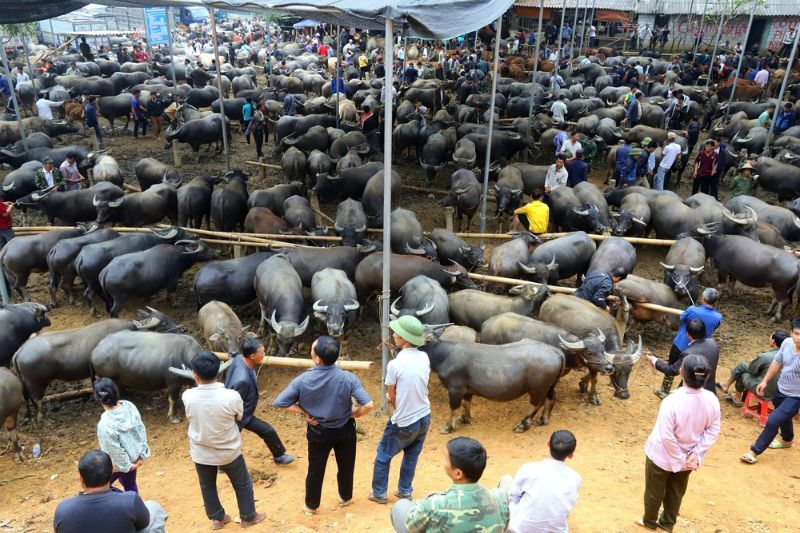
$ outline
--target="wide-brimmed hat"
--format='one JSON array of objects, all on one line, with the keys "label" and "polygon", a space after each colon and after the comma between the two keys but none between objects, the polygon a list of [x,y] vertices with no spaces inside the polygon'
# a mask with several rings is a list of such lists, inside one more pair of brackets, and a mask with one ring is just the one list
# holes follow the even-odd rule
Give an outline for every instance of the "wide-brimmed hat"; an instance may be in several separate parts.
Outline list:
[{"label": "wide-brimmed hat", "polygon": [[741,169],[739,170],[746,170],[744,169],[752,170],[755,168],[748,162],[747,162],[739,168]]},{"label": "wide-brimmed hat", "polygon": [[399,336],[415,346],[421,346],[425,344],[424,331],[424,327],[417,317],[406,315],[394,320],[390,321],[389,326],[392,331]]},{"label": "wide-brimmed hat", "polygon": [[644,147],[647,147],[650,143],[652,140],[652,138],[650,137],[645,137],[642,141],[641,145]]},{"label": "wide-brimmed hat", "polygon": [[641,148],[633,148],[630,153],[631,156],[641,156],[643,152]]},{"label": "wide-brimmed hat", "polygon": [[55,162],[48,156],[46,156],[42,158],[42,164],[53,163]]},{"label": "wide-brimmed hat", "polygon": [[669,132],[667,135],[668,139],[672,140],[676,139],[677,135],[675,132]]}]

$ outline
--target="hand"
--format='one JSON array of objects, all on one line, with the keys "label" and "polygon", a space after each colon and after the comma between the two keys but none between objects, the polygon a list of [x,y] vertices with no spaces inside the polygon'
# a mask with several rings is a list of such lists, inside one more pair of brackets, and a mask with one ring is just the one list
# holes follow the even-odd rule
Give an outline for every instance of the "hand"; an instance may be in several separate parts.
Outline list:
[{"label": "hand", "polygon": [[304,411],[303,414],[304,419],[306,423],[312,426],[316,426],[320,423],[314,419],[310,414]]},{"label": "hand", "polygon": [[683,470],[695,470],[699,468],[699,459],[697,455],[692,451],[687,457],[685,466]]},{"label": "hand", "polygon": [[646,356],[648,363],[654,368],[655,368],[657,360],[658,360],[655,356],[649,355],[650,356]]},{"label": "hand", "polygon": [[759,396],[763,397],[767,383],[765,380],[761,380],[763,381],[759,383],[756,388],[756,392]]}]

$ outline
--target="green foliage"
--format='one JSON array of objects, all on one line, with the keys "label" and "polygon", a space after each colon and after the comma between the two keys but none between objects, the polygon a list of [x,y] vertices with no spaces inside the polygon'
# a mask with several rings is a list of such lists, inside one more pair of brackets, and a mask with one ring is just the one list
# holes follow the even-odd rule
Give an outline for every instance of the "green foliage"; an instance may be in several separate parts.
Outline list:
[{"label": "green foliage", "polygon": [[0,31],[5,36],[11,38],[26,36],[27,37],[31,37],[36,35],[36,22],[26,22],[28,23],[8,24],[4,24],[0,25]]}]

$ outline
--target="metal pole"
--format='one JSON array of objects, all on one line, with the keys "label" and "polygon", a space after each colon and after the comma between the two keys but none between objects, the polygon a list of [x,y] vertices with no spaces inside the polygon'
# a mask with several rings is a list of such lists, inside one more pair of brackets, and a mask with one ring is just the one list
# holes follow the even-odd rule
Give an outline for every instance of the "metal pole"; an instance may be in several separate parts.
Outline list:
[{"label": "metal pole", "polygon": [[593,25],[594,15],[595,14],[596,0],[593,0],[592,5],[590,19],[590,25]]},{"label": "metal pole", "polygon": [[341,64],[344,57],[342,47],[340,36],[340,25],[337,25],[337,39],[338,43],[337,50],[336,73],[335,77],[336,95],[335,116],[336,124],[336,128],[339,129],[339,98],[340,100],[339,91],[340,89],[339,84],[339,80],[342,79],[341,74]]},{"label": "metal pole", "polygon": [[[500,38],[502,27],[502,14],[497,20],[497,27],[494,50],[492,81],[492,88],[490,104],[489,131],[488,129],[486,148],[484,168],[483,191],[480,220],[480,232],[485,234],[486,228],[486,210],[488,193],[489,171],[491,155],[491,148],[493,136],[493,129],[496,94],[497,84],[500,47]],[[484,241],[481,237],[481,246],[484,247]]]},{"label": "metal pole", "polygon": [[208,8],[211,21],[211,25],[214,51],[217,67],[216,77],[219,95],[220,108],[224,155],[225,170],[230,172],[230,157],[225,113],[223,87],[222,82],[221,63],[219,54],[217,28],[215,10],[212,6]]},{"label": "metal pole", "polygon": [[719,42],[721,38],[722,31],[724,26],[725,12],[723,7],[721,15],[716,37],[713,48],[711,64],[711,68],[709,70],[706,83],[706,92],[710,85],[711,76],[713,69],[714,63],[716,59],[716,54]]},{"label": "metal pole", "polygon": [[[697,36],[695,38],[695,45],[693,49],[692,60],[695,61],[697,52],[700,42],[700,38],[702,34],[703,24],[704,24],[708,6],[708,0],[705,0],[702,17],[700,23],[698,30]],[[712,59],[712,66],[713,64],[713,57]]]},{"label": "metal pole", "polygon": [[557,43],[557,56],[558,60],[555,65],[555,73],[559,73],[559,67],[562,59],[561,48],[564,21],[566,5],[566,0],[563,0],[562,5],[562,12]]},{"label": "metal pole", "polygon": [[52,23],[52,19],[50,19],[49,22],[52,44],[53,47],[57,47],[58,45],[54,31]]},{"label": "metal pole", "polygon": [[799,41],[800,41],[800,32],[796,31],[795,34],[795,38],[785,72],[778,98],[775,114],[770,123],[769,132],[764,150],[765,154],[769,155],[769,150],[773,134],[778,111],[781,109],[790,74],[795,60]]},{"label": "metal pole", "polygon": [[[385,20],[385,47],[384,54],[388,61],[392,61],[392,68],[386,69],[384,81],[384,139],[383,148],[384,152],[383,185],[383,238],[386,243],[391,241],[390,221],[391,205],[392,141],[392,132],[393,114],[391,92],[393,85],[393,22],[388,16]],[[390,291],[390,265],[391,255],[389,246],[384,246],[382,253],[382,283],[381,310],[382,350],[381,397],[381,406],[383,411],[388,414],[388,406],[385,381],[389,357],[388,341],[392,338],[389,327]]]},{"label": "metal pole", "polygon": [[[734,97],[737,84],[743,61],[745,50],[743,49],[740,55],[730,96],[728,100],[725,117],[725,121],[727,121],[730,115],[730,107]],[[757,6],[757,1],[753,0],[753,4],[751,10],[747,30],[744,39],[744,47],[746,47],[748,41],[754,18],[754,14]]]},{"label": "metal pole", "polygon": [[[171,7],[166,7],[167,21],[168,34],[169,38],[168,44],[169,48],[170,60],[172,67],[172,75],[173,87],[177,89],[176,66],[174,59],[173,48],[173,39],[172,16]],[[186,78],[185,66],[184,68],[184,77]]]},{"label": "metal pole", "polygon": [[580,41],[579,52],[576,58],[582,55],[584,45],[587,38],[587,17],[589,13],[589,8],[587,4],[584,10],[583,22],[582,27],[582,33]]},{"label": "metal pole", "polygon": [[[270,53],[271,34],[269,29],[270,25],[270,21],[271,15],[268,9],[266,12],[266,24],[265,28],[266,46],[266,58],[269,65],[269,73],[265,72],[266,76],[266,85],[268,89],[270,85],[270,81],[272,70],[272,59]],[[327,65],[327,56],[325,59],[325,65]]]},{"label": "metal pole", "polygon": [[27,137],[24,125],[21,118],[18,101],[17,102],[16,94],[12,80],[10,67],[5,49],[4,43],[0,43],[0,55],[4,67],[6,71],[6,78],[9,89],[11,99],[20,133],[23,146],[26,152],[28,151],[27,141]]},{"label": "metal pole", "polygon": [[534,96],[533,92],[537,73],[538,73],[539,59],[539,47],[541,43],[542,37],[543,12],[544,6],[544,0],[540,0],[537,34],[535,42],[534,59],[534,65],[532,75],[530,100],[529,104],[528,125],[529,136],[531,134],[530,127],[530,123],[533,110]]}]

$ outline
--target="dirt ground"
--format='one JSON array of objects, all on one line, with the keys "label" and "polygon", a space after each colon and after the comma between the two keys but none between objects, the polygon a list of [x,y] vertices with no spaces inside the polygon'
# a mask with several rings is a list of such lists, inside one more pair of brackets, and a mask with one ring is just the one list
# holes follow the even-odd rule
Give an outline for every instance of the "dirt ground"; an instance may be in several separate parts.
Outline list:
[{"label": "dirt ground", "polygon": [[[580,473],[584,481],[569,523],[573,531],[635,531],[633,520],[642,513],[644,446],[660,404],[651,391],[661,382],[642,359],[630,378],[630,400],[614,400],[608,379],[601,379],[601,406],[593,407],[578,392],[578,374],[567,375],[558,385],[558,400],[549,427],[535,427],[520,435],[511,431],[528,410],[527,398],[501,404],[478,398],[474,403],[472,425],[459,428],[456,434],[476,437],[486,446],[490,458],[482,482],[494,486],[503,474],[514,473],[521,464],[545,458],[550,432],[563,427],[575,432],[579,447],[570,465]],[[692,475],[677,530],[699,532],[741,532],[796,531],[800,518],[800,472],[796,450],[767,451],[757,466],[748,466],[737,460],[759,434],[759,424],[723,402],[722,434],[699,471]],[[265,446],[249,433],[243,434],[245,459],[256,481],[257,507],[269,515],[259,531],[324,531],[341,528],[350,531],[390,531],[389,508],[368,501],[373,457],[386,417],[378,412],[359,421],[363,434],[359,437],[354,506],[338,509],[334,461],[330,461],[319,514],[309,518],[302,513],[306,457],[303,419],[269,407],[271,402],[298,371],[264,367],[258,375],[263,395],[257,414],[275,426],[289,451],[299,459],[288,467],[275,467]],[[102,409],[88,397],[47,405],[46,421],[38,426],[23,418],[18,432],[27,454],[23,465],[16,464],[5,441],[0,442],[0,531],[51,531],[52,516],[58,501],[79,491],[76,467],[79,456],[96,445],[95,426]],[[169,513],[168,528],[173,531],[201,531],[209,529],[188,448],[186,421],[175,426],[167,421],[164,395],[126,394],[139,407],[148,430],[152,456],[139,471],[141,496],[159,501]],[[718,378],[723,380],[732,366],[764,349],[775,326],[764,314],[771,298],[768,290],[741,287],[719,305],[725,320],[717,335],[722,350]],[[448,417],[446,393],[434,375],[430,386],[434,428],[426,442],[416,474],[415,495],[419,497],[450,486],[441,466],[444,443],[450,438],[435,431]],[[377,404],[380,398],[379,328],[372,308],[351,340],[352,359],[376,361],[371,370],[358,374]],[[150,305],[168,313],[199,338],[195,306],[189,290],[194,270],[185,274],[178,293],[178,307],[172,308],[161,295],[147,301],[133,300],[122,316],[133,317],[137,306]],[[172,162],[171,152],[163,150],[163,140],[135,140],[124,134],[107,142],[132,181],[134,164],[140,157],[149,156]],[[443,214],[431,195],[402,193],[398,204],[415,209],[427,230],[443,224]],[[86,326],[93,321],[85,307],[64,304],[51,312],[52,330]],[[636,274],[655,280],[662,278],[659,263],[667,249],[639,247]],[[220,156],[211,154],[195,163],[185,147],[182,174],[187,178],[223,170]],[[641,329],[646,352],[666,357],[672,334],[647,325]],[[232,145],[235,169],[255,157],[255,149],[242,143],[242,136],[235,133]],[[411,159],[401,161],[397,169],[408,183],[421,184],[423,175]],[[29,285],[31,298],[48,303],[46,275],[34,275]],[[227,480],[219,483],[222,501],[231,515],[236,516],[235,498]],[[257,325],[256,305],[236,309],[245,324]],[[270,172],[266,183],[251,179],[251,189],[271,185],[278,177]],[[35,443],[40,443],[43,454],[34,460],[29,453]],[[56,384],[50,391],[86,386],[82,384]],[[390,483],[396,483],[399,460],[394,462]],[[704,284],[714,284],[713,271],[704,274]],[[333,216],[335,204],[323,204],[324,211]],[[435,186],[446,189],[443,172]],[[600,162],[594,179],[606,173]]]}]

